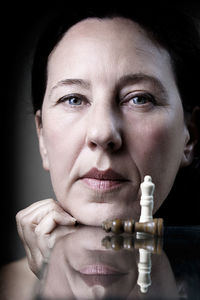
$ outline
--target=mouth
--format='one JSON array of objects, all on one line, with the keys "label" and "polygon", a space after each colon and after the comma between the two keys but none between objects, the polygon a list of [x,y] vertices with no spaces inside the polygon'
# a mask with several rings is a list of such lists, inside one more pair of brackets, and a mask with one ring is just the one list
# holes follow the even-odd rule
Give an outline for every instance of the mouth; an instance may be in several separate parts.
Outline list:
[{"label": "mouth", "polygon": [[105,287],[111,285],[115,282],[118,281],[128,273],[124,273],[120,272],[114,268],[104,265],[100,265],[96,264],[98,265],[90,265],[83,268],[79,271],[81,277],[85,282],[88,286],[100,285]]},{"label": "mouth", "polygon": [[121,272],[120,272],[113,267],[101,264],[92,264],[90,265],[84,266],[84,267],[79,270],[79,271],[81,274],[90,275],[112,275],[121,274]]},{"label": "mouth", "polygon": [[129,182],[129,180],[125,178],[120,174],[111,169],[108,169],[104,171],[99,170],[96,168],[92,168],[92,169],[81,177],[80,180],[85,184],[91,189],[98,191],[110,191],[115,189],[119,189],[123,185],[128,182]]}]

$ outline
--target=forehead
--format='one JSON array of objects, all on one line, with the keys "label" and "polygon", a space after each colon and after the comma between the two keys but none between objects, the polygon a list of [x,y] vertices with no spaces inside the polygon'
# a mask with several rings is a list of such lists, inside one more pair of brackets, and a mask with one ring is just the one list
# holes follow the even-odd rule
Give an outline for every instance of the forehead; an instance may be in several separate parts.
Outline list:
[{"label": "forehead", "polygon": [[[102,19],[92,18],[86,19],[74,25],[66,32],[61,40],[53,50],[49,57],[48,72],[49,77],[61,74],[61,64],[66,76],[72,76],[81,75],[87,70],[87,72],[100,71],[105,71],[104,74],[112,71],[120,75],[119,73],[142,72],[148,69],[150,73],[164,69],[163,63],[168,70],[171,69],[171,61],[168,52],[149,37],[147,32],[140,26],[131,20],[120,17]],[[68,71],[74,73],[75,74],[68,74]],[[58,80],[63,78],[56,78]]]},{"label": "forehead", "polygon": [[113,38],[116,37],[124,36],[124,34],[128,35],[129,39],[133,34],[139,33],[143,35],[147,35],[145,30],[139,25],[133,21],[129,19],[122,17],[115,17],[111,18],[102,18],[104,19],[96,18],[88,18],[83,20],[79,22],[73,26],[66,32],[65,36],[69,37],[68,38],[77,36],[82,37],[91,37],[98,36],[98,38],[107,39],[107,37]]},{"label": "forehead", "polygon": [[[52,52],[50,56],[52,56],[57,53],[58,49],[65,47],[67,43],[72,43],[76,41],[81,42],[85,41],[86,42],[90,40],[94,41],[98,44],[101,43],[105,43],[109,44],[110,42],[115,43],[112,45],[116,47],[116,41],[120,46],[128,42],[129,43],[134,42],[136,46],[147,46],[159,49],[160,47],[157,42],[150,39],[150,34],[139,25],[129,19],[121,17],[115,17],[113,18],[106,18],[102,19],[96,18],[89,18],[81,21],[74,25],[66,32],[61,40],[55,47]],[[68,44],[68,48],[71,46]]]}]

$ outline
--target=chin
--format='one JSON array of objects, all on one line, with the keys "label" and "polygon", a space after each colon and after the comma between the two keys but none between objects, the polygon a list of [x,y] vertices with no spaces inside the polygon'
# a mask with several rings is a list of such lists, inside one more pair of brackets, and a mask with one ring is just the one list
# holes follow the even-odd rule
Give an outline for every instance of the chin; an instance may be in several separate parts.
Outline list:
[{"label": "chin", "polygon": [[82,214],[78,216],[73,215],[77,220],[80,223],[84,225],[95,226],[102,226],[102,223],[106,220],[112,220],[117,218],[124,219],[133,219],[138,222],[140,215],[140,207],[137,206],[139,205],[134,205],[137,207],[132,207],[127,209],[127,207],[119,209],[119,207],[115,208],[111,208],[111,204],[100,204],[98,208],[94,209],[93,211],[85,209],[85,214],[82,210]]}]

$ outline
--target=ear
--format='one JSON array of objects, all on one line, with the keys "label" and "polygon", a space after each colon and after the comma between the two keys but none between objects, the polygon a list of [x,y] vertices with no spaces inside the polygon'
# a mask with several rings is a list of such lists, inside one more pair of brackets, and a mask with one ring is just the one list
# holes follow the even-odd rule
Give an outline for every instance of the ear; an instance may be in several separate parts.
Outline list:
[{"label": "ear", "polygon": [[195,154],[196,146],[200,139],[200,131],[199,133],[200,127],[199,123],[200,117],[200,107],[195,107],[192,113],[187,115],[186,118],[186,125],[185,131],[186,129],[186,134],[184,150],[182,159],[181,163],[181,167],[183,167],[187,166],[191,164],[194,158]]},{"label": "ear", "polygon": [[48,171],[49,171],[49,166],[48,153],[46,148],[45,143],[43,132],[42,120],[41,111],[42,110],[38,110],[35,115],[35,121],[37,133],[39,144],[39,148],[43,164],[43,168]]}]

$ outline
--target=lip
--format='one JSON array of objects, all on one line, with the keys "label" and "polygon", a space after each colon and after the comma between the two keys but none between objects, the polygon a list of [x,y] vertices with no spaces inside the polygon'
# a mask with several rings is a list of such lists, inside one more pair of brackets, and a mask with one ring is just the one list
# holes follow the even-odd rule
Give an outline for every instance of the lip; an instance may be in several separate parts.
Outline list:
[{"label": "lip", "polygon": [[90,171],[83,175],[80,179],[90,188],[95,190],[104,191],[112,190],[118,188],[123,184],[129,181],[129,180],[125,178],[120,174],[116,172],[110,168],[106,170],[103,171],[96,168],[92,168]]},{"label": "lip", "polygon": [[81,268],[79,271],[81,274],[92,275],[112,275],[121,274],[121,272],[120,272],[114,268],[113,267],[102,264],[93,264],[91,265],[87,265]]},{"label": "lip", "polygon": [[94,275],[80,274],[80,276],[83,280],[88,286],[89,287],[97,285],[100,285],[104,287],[107,287],[118,281],[123,278],[126,274],[118,274],[98,275]]},{"label": "lip", "polygon": [[91,170],[82,176],[82,178],[90,178],[100,180],[105,180],[122,181],[128,181],[122,175],[109,168],[109,169],[103,171],[96,168],[92,168]]},{"label": "lip", "polygon": [[81,277],[88,286],[100,285],[105,287],[111,285],[115,282],[118,281],[128,273],[123,273],[118,271],[114,268],[109,266],[100,264],[101,265],[98,264],[94,265],[90,265],[86,266],[79,271]]}]

